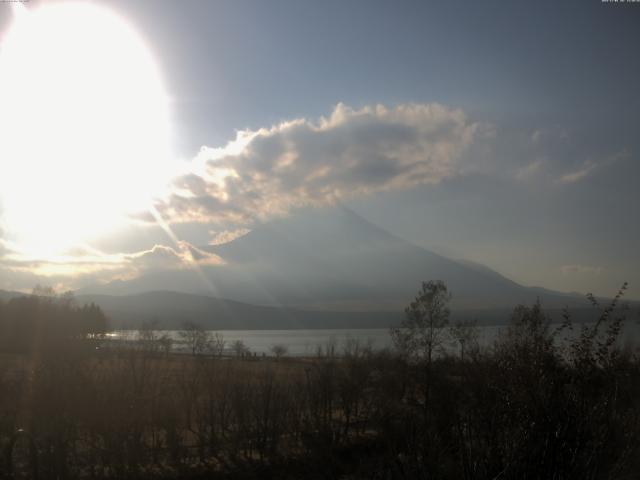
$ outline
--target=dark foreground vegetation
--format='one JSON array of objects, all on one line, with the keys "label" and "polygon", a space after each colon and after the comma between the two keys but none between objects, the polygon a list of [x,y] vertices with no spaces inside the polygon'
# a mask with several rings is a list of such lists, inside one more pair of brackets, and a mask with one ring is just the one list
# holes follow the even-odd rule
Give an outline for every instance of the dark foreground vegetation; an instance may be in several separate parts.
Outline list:
[{"label": "dark foreground vegetation", "polygon": [[[456,325],[451,331],[461,347],[456,355],[442,353],[442,332],[447,328],[449,295],[443,283],[428,282],[407,310],[404,327],[392,332],[397,351],[377,353],[352,341],[338,356],[331,348],[310,359],[289,359],[279,350],[274,358],[224,357],[222,347],[209,352],[195,347],[186,354],[173,354],[164,337],[146,333],[137,344],[107,348],[101,339],[107,328],[103,314],[95,307],[77,307],[71,297],[33,296],[15,299],[0,307],[3,352],[0,361],[0,469],[3,478],[71,479],[75,478],[224,479],[230,478],[345,479],[575,479],[640,478],[640,359],[637,351],[621,349],[617,340],[626,313],[618,305],[622,291],[611,304],[599,310],[595,324],[573,326],[568,312],[562,324],[551,324],[539,304],[516,307],[507,331],[489,348],[478,349],[473,325]],[[198,338],[195,327],[184,339]]]}]

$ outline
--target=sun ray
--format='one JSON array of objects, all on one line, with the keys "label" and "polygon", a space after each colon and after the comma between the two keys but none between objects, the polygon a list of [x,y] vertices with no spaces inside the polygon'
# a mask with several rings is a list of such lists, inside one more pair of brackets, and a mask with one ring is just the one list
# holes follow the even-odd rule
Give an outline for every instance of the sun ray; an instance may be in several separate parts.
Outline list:
[{"label": "sun ray", "polygon": [[[175,248],[182,251],[182,247],[179,239],[170,226],[162,217],[160,213],[153,205],[148,206],[149,211],[157,223],[161,228],[169,237],[174,244]],[[202,270],[198,262],[194,260],[190,253],[187,256],[188,266],[196,273],[208,290],[216,296],[219,296],[219,292],[217,288],[210,279]]]}]

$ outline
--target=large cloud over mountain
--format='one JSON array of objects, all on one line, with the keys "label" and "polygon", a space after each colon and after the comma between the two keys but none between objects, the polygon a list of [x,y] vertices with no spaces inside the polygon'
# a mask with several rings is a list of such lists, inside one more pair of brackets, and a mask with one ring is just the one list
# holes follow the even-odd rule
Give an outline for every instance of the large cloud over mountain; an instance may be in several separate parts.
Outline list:
[{"label": "large cloud over mountain", "polygon": [[482,124],[470,122],[463,111],[436,104],[405,104],[390,108],[379,105],[355,109],[339,103],[330,116],[314,122],[302,119],[286,122],[267,129],[239,132],[236,139],[223,148],[203,148],[194,161],[191,170],[174,181],[174,191],[155,207],[170,222],[189,221],[246,223],[255,220],[283,214],[293,207],[325,204],[358,195],[393,189],[403,189],[422,184],[435,184],[460,172],[463,167],[459,161],[462,154],[485,130]]}]

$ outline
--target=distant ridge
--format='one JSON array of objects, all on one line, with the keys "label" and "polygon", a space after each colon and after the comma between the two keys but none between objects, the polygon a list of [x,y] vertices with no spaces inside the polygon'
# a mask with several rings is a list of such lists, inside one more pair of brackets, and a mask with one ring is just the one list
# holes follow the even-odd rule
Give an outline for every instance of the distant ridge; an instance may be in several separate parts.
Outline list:
[{"label": "distant ridge", "polygon": [[339,312],[305,311],[288,308],[280,308],[250,305],[244,303],[209,297],[175,292],[161,291],[123,296],[93,295],[81,295],[76,298],[81,303],[94,303],[100,306],[109,317],[114,328],[139,328],[143,323],[155,322],[156,328],[167,329],[180,329],[185,321],[194,322],[209,329],[246,329],[259,330],[268,329],[353,328],[386,328],[397,323],[401,317],[400,312]]},{"label": "distant ridge", "polygon": [[[195,322],[209,329],[250,330],[295,329],[332,329],[387,328],[398,325],[404,314],[403,310],[391,311],[356,312],[334,311],[318,311],[249,305],[244,303],[209,297],[175,292],[160,291],[124,296],[92,295],[81,295],[76,298],[80,304],[95,303],[103,309],[110,319],[112,327],[116,329],[134,329],[153,322],[158,329],[180,329],[185,321]],[[506,324],[513,308],[493,309],[452,311],[451,322],[462,321],[477,321],[479,325]],[[584,321],[592,319],[595,312],[591,309],[578,308],[571,311],[575,321]],[[558,322],[561,318],[561,311],[557,309],[545,309]]]},{"label": "distant ridge", "polygon": [[12,291],[0,290],[0,300],[5,302],[10,300],[13,298],[19,297],[24,295],[24,293]]},{"label": "distant ridge", "polygon": [[[93,294],[77,295],[76,300],[80,305],[92,303],[99,305],[108,316],[112,329],[138,329],[146,324],[158,329],[181,329],[185,321],[194,322],[208,329],[218,330],[343,329],[372,328],[387,328],[398,325],[403,316],[403,308],[392,311],[336,311],[299,309],[286,307],[259,306],[207,296],[168,291],[155,291],[131,295],[109,295]],[[507,322],[514,306],[507,308],[452,310],[451,324],[459,321],[475,321],[480,325],[499,325]],[[570,311],[575,322],[594,320],[595,311],[591,308],[574,308]],[[0,300],[5,302],[16,297],[30,295],[18,292],[0,291]],[[556,321],[561,321],[561,309],[545,307],[545,311]]]}]

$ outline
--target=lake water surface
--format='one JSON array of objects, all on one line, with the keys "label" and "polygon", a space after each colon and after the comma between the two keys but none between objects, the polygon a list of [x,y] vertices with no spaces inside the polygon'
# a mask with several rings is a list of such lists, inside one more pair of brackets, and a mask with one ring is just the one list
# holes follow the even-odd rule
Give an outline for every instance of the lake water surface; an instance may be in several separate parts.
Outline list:
[{"label": "lake water surface", "polygon": [[[301,329],[299,330],[221,330],[217,332],[224,336],[227,347],[237,340],[241,340],[251,352],[258,355],[271,354],[270,348],[276,345],[282,345],[286,347],[290,356],[308,356],[315,355],[319,348],[325,349],[333,347],[337,353],[342,352],[348,342],[358,341],[362,345],[370,345],[375,351],[391,347],[392,343],[388,329]],[[622,345],[640,345],[640,325],[636,322],[628,322],[623,329],[620,339]],[[483,347],[490,345],[506,326],[483,326],[478,328],[478,343]],[[110,337],[115,340],[132,341],[137,340],[139,333],[135,330],[122,330],[114,332]],[[179,343],[181,339],[178,331],[165,331],[158,334],[167,334],[176,342],[174,349],[179,351],[185,347]],[[454,351],[459,347],[453,339],[447,338],[443,344],[447,350]],[[575,325],[572,335],[579,333],[580,325]]]}]

